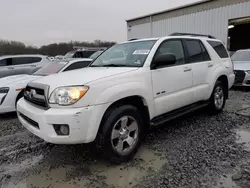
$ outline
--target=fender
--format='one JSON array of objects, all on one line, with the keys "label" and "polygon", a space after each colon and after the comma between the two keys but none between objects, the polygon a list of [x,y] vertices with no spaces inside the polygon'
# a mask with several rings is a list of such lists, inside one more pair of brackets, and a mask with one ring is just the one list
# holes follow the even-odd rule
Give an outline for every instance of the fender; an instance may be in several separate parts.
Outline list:
[{"label": "fender", "polygon": [[211,76],[211,78],[212,78],[209,84],[210,86],[208,98],[209,99],[212,94],[215,84],[219,77],[224,75],[228,78],[226,79],[229,80],[228,77],[228,73],[225,68],[226,67],[220,66],[218,67],[217,67]]},{"label": "fender", "polygon": [[111,104],[121,99],[132,96],[138,96],[142,98],[145,105],[148,106],[150,117],[151,118],[154,116],[155,110],[153,97],[152,90],[141,82],[127,82],[127,83],[116,85],[113,86],[104,90],[98,97],[95,102],[96,105],[106,103],[111,103]]}]

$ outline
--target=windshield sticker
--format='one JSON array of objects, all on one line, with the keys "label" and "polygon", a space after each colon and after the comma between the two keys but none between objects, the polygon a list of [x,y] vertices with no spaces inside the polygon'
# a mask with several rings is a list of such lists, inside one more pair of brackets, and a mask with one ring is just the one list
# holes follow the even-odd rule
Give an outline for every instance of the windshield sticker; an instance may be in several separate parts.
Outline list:
[{"label": "windshield sticker", "polygon": [[139,60],[135,61],[137,62],[133,62],[136,64],[141,65],[141,61]]},{"label": "windshield sticker", "polygon": [[148,55],[150,51],[151,50],[143,49],[141,50],[135,50],[133,53],[133,55]]}]

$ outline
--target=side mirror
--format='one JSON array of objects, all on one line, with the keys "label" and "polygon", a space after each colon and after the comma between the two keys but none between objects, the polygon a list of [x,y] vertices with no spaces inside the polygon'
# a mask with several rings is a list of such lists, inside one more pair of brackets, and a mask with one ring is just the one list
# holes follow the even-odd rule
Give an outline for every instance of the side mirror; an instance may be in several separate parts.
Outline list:
[{"label": "side mirror", "polygon": [[165,53],[161,54],[154,59],[152,63],[152,67],[150,68],[155,69],[159,67],[164,67],[170,65],[172,65],[176,63],[176,56],[174,54],[170,53]]}]

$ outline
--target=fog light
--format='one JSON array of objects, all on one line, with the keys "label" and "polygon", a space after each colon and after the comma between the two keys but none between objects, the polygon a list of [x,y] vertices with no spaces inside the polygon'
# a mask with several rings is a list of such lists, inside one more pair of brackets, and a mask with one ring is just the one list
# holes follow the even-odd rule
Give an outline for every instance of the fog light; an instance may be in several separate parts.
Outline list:
[{"label": "fog light", "polygon": [[69,130],[68,126],[63,125],[61,126],[60,127],[60,132],[64,135],[69,135]]},{"label": "fog light", "polygon": [[59,125],[57,124],[58,125],[53,125],[54,128],[56,133],[58,134],[56,135],[65,136],[69,135],[69,126],[64,124],[63,125]]}]

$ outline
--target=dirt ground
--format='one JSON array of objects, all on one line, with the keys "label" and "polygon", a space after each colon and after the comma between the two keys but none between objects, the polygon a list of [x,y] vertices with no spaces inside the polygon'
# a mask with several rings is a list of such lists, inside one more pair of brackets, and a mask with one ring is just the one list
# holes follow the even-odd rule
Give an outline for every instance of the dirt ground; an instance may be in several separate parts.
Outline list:
[{"label": "dirt ground", "polygon": [[230,92],[230,98],[227,102],[226,108],[224,112],[216,116],[209,115],[203,110],[189,115],[177,120],[168,123],[161,128],[154,130],[147,135],[143,145],[136,156],[131,162],[120,165],[112,165],[95,154],[92,149],[92,145],[78,145],[70,146],[49,144],[27,132],[19,123],[15,114],[8,114],[0,116],[0,187],[9,188],[17,187],[22,188],[73,188],[77,187],[81,188],[86,187],[143,187],[198,188],[202,187],[217,188],[246,188],[250,187],[250,91],[234,90]]}]

